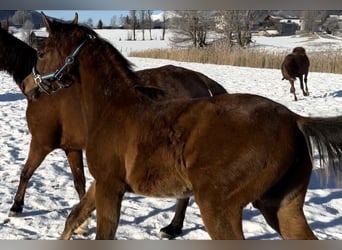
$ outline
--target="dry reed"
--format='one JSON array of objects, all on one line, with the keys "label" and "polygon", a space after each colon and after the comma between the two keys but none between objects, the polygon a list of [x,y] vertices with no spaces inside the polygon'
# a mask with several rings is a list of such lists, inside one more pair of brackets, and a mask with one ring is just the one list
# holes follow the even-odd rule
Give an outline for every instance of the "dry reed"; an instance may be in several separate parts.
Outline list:
[{"label": "dry reed", "polygon": [[[186,48],[154,49],[135,52],[131,52],[129,56],[176,60],[176,61],[204,63],[239,66],[261,68],[267,68],[280,69],[280,66],[286,54],[292,52],[272,52],[261,49],[256,49],[232,48],[223,44],[216,44],[203,48]],[[327,52],[321,52],[307,53],[310,60],[310,72],[342,73],[342,56],[341,52],[325,51]]]}]

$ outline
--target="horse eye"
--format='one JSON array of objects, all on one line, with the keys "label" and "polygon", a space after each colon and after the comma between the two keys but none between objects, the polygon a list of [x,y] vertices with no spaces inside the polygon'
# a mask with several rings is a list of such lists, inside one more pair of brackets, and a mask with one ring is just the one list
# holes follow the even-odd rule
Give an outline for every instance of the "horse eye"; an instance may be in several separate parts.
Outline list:
[{"label": "horse eye", "polygon": [[40,51],[37,51],[38,57],[41,58],[44,56],[44,52]]}]

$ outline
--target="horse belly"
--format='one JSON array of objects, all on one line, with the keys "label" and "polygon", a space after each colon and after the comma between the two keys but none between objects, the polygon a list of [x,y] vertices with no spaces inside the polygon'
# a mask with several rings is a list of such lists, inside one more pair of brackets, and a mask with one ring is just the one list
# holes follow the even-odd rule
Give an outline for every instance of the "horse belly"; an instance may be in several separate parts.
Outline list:
[{"label": "horse belly", "polygon": [[175,169],[164,164],[160,164],[160,165],[137,167],[127,175],[127,182],[130,187],[132,192],[142,195],[146,196],[159,197],[182,198],[188,197],[192,195],[192,186],[185,174]]}]

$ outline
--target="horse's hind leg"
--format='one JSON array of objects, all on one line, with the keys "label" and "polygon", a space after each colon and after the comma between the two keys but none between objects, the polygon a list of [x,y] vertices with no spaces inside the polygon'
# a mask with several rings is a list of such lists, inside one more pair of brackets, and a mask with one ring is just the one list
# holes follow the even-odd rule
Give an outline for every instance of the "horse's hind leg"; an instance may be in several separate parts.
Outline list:
[{"label": "horse's hind leg", "polygon": [[60,239],[65,240],[70,239],[73,231],[78,227],[90,216],[91,212],[95,210],[95,180],[91,185],[86,193],[78,204],[73,209],[66,220],[64,229]]},{"label": "horse's hind leg", "polygon": [[219,194],[216,190],[212,192],[209,190],[202,190],[205,192],[195,192],[195,199],[197,204],[200,210],[203,222],[210,237],[214,240],[240,240],[244,239],[242,228],[242,207],[244,206],[239,206],[239,202],[235,199],[224,199],[229,195],[225,192],[218,191],[221,192]]},{"label": "horse's hind leg", "polygon": [[310,178],[312,166],[308,154],[305,159],[299,160],[296,164],[285,176],[282,180],[259,199],[252,204],[259,209],[270,226],[274,229],[285,239],[301,240],[306,239],[317,239],[311,230],[306,220],[303,210],[304,201],[307,188]]},{"label": "horse's hind leg", "polygon": [[165,227],[160,230],[161,234],[161,237],[170,239],[175,237],[181,234],[186,210],[187,207],[189,202],[189,198],[184,198],[186,199],[179,199],[177,200],[177,204],[176,211],[174,217],[169,225]]},{"label": "horse's hind leg", "polygon": [[11,208],[9,214],[9,216],[19,216],[22,212],[24,204],[24,198],[26,191],[26,190],[28,183],[34,172],[39,166],[42,162],[48,153],[49,153],[53,150],[46,150],[41,147],[33,138],[30,144],[30,145],[30,147],[28,157],[28,158],[21,172],[20,176],[20,180],[14,200],[14,203]]},{"label": "horse's hind leg", "polygon": [[290,94],[291,92],[294,96],[294,100],[297,101],[297,98],[295,93],[294,80],[296,79],[291,78],[289,81],[291,86],[290,89]]}]

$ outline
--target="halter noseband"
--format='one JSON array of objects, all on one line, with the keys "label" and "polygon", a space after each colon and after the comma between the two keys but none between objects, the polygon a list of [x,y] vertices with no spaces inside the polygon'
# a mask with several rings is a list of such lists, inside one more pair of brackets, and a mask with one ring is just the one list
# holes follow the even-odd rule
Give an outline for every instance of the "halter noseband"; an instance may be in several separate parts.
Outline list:
[{"label": "halter noseband", "polygon": [[[49,95],[55,93],[60,90],[64,88],[69,87],[69,84],[61,84],[61,80],[64,72],[68,65],[74,63],[75,59],[75,58],[79,53],[80,51],[87,41],[97,38],[93,35],[88,34],[88,37],[73,51],[71,55],[67,56],[63,65],[53,73],[46,74],[42,75],[39,74],[36,69],[36,66],[33,66],[32,71],[32,73],[34,80],[40,91],[45,93]],[[53,90],[51,87],[50,82],[53,82],[51,81],[56,81],[58,86],[58,88]]]}]

